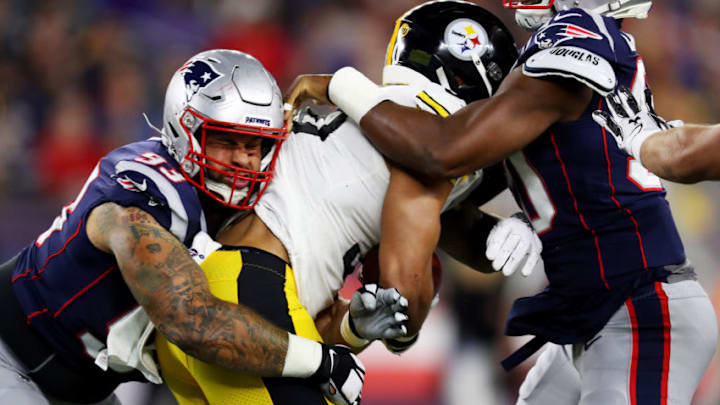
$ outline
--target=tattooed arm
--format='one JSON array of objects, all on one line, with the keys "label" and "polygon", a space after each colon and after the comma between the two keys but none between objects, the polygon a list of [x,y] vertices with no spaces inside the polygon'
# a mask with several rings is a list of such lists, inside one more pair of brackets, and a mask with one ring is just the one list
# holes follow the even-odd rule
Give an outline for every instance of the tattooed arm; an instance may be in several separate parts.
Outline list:
[{"label": "tattooed arm", "polygon": [[86,228],[89,239],[98,249],[114,255],[126,283],[139,304],[143,307],[160,332],[188,354],[204,361],[230,369],[262,376],[278,376],[282,374],[288,347],[288,333],[273,325],[245,306],[233,304],[219,299],[211,294],[207,280],[201,268],[191,258],[186,247],[148,213],[136,207],[123,207],[113,203],[105,203],[95,208],[90,214]]}]

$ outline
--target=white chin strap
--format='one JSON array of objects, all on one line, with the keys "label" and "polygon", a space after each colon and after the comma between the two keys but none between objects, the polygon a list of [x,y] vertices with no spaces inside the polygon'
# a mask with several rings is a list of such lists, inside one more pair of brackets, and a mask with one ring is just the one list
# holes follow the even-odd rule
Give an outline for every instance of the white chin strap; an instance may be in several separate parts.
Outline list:
[{"label": "white chin strap", "polygon": [[552,18],[556,12],[551,8],[546,9],[517,9],[515,13],[515,20],[518,26],[529,31],[536,31]]},{"label": "white chin strap", "polygon": [[481,58],[477,53],[473,53],[471,56],[473,63],[482,79],[487,89],[488,97],[492,96],[493,93],[492,86],[487,76],[487,70],[482,62]]},{"label": "white chin strap", "polygon": [[247,195],[248,189],[250,187],[245,187],[242,189],[236,189],[233,195],[231,200],[230,196],[232,191],[231,187],[223,183],[219,182],[206,178],[205,182],[207,189],[217,194],[226,202],[234,205],[238,205]]}]

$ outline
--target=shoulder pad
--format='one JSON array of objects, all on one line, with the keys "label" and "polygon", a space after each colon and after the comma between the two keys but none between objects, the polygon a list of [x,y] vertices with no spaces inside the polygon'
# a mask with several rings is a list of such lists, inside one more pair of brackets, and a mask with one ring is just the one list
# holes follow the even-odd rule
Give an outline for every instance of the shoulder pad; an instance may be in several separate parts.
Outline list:
[{"label": "shoulder pad", "polygon": [[197,218],[198,215],[202,216],[200,202],[193,187],[187,183],[180,173],[164,165],[153,166],[145,164],[135,160],[122,160],[115,163],[113,179],[116,183],[109,195],[111,200],[121,205],[132,205],[140,207],[149,213],[180,240],[185,243],[189,243],[188,226],[190,221],[204,222],[204,219]]},{"label": "shoulder pad", "polygon": [[438,84],[428,81],[422,84],[400,85],[390,85],[384,86],[382,90],[386,99],[407,107],[415,107],[443,117],[454,113],[458,110],[466,105],[464,101],[447,90]]},{"label": "shoulder pad", "polygon": [[560,76],[574,79],[586,85],[604,97],[616,87],[617,81],[615,73],[609,62],[599,55],[588,50],[572,46],[561,46],[542,50],[529,57],[523,65],[523,73],[529,77]]},{"label": "shoulder pad", "polygon": [[518,65],[523,65],[533,56],[547,50],[559,48],[576,48],[596,55],[612,66],[618,63],[618,56],[616,52],[616,42],[623,40],[616,22],[591,12],[580,9],[573,9],[559,13],[535,33],[524,47],[518,60]]},{"label": "shoulder pad", "polygon": [[422,90],[420,86],[412,84],[390,84],[382,86],[381,91],[384,99],[391,101],[399,105],[412,108],[416,107],[416,103],[415,96]]},{"label": "shoulder pad", "polygon": [[429,82],[415,94],[415,101],[418,107],[425,110],[442,116],[446,116],[454,113],[466,105],[465,101],[451,93],[441,86],[435,83]]}]

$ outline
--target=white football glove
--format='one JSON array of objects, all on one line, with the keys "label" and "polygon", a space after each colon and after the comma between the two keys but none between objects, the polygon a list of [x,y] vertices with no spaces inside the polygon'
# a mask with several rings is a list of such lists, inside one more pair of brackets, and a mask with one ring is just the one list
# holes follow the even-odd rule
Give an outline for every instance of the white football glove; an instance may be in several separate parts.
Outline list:
[{"label": "white football glove", "polygon": [[191,256],[196,263],[200,264],[213,252],[222,246],[222,245],[211,238],[207,233],[200,231],[194,236],[189,252]]},{"label": "white football glove", "polygon": [[402,296],[396,288],[383,289],[376,284],[366,284],[357,290],[353,295],[349,305],[349,309],[342,321],[341,328],[341,333],[346,342],[352,346],[357,347],[366,345],[369,341],[386,338],[392,339],[406,335],[407,329],[404,324],[408,319],[407,313],[408,307],[407,299]]},{"label": "white football glove", "polygon": [[530,223],[522,213],[516,213],[509,218],[503,219],[494,226],[487,239],[487,244],[486,256],[492,263],[493,268],[497,271],[502,270],[505,276],[511,276],[517,269],[522,267],[521,273],[524,277],[530,275],[539,260],[542,249],[542,244]]},{"label": "white football glove", "polygon": [[605,98],[609,111],[595,110],[592,115],[595,122],[604,127],[614,137],[618,147],[639,161],[642,143],[650,136],[657,132],[670,128],[683,125],[683,121],[675,121],[667,122],[656,114],[652,105],[652,93],[646,88],[645,100],[639,102],[633,95],[628,88],[621,86]]},{"label": "white football glove", "polygon": [[322,344],[322,360],[319,368],[310,378],[310,380],[319,384],[323,395],[334,404],[341,405],[356,405],[360,404],[365,375],[365,367],[356,355],[351,351],[349,347],[342,345],[331,345]]}]

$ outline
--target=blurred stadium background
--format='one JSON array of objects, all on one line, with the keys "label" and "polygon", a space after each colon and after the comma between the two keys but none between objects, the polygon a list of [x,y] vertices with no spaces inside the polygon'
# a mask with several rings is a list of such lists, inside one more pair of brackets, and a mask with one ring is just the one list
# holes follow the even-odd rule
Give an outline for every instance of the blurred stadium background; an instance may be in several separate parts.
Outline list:
[{"label": "blurred stadium background", "polygon": [[[115,146],[152,136],[140,113],[147,112],[151,121],[160,124],[165,87],[173,71],[191,55],[208,48],[235,48],[257,56],[285,90],[298,73],[329,73],[344,65],[354,65],[379,82],[386,44],[398,15],[421,2],[408,0],[110,0],[47,1],[5,0],[0,1],[0,220],[0,260],[6,260],[48,227],[62,205],[72,200],[99,157]],[[513,404],[524,370],[503,374],[497,361],[524,341],[502,338],[502,324],[512,299],[540,290],[544,280],[541,274],[527,279],[478,274],[447,261],[442,299],[424,328],[418,345],[401,358],[386,354],[378,343],[361,355],[369,370],[363,401],[365,405],[416,404],[420,405]],[[666,118],[705,123],[720,122],[720,2],[715,0],[657,0],[648,20],[627,21],[624,28],[635,36],[656,96],[657,110]],[[702,283],[720,304],[720,284],[716,275],[720,264],[720,189],[716,182],[687,187],[665,182],[669,199],[690,258],[695,262]],[[125,405],[170,404],[175,402],[163,388],[128,383],[119,390]],[[720,404],[720,374],[712,367],[693,404]],[[500,8],[500,0],[475,1],[495,12],[515,31],[517,44],[523,44],[529,35],[515,28],[512,12]],[[506,215],[517,209],[506,194],[490,204],[492,211]]]}]

